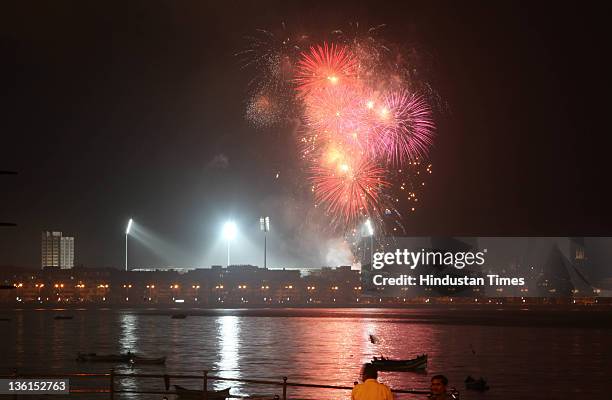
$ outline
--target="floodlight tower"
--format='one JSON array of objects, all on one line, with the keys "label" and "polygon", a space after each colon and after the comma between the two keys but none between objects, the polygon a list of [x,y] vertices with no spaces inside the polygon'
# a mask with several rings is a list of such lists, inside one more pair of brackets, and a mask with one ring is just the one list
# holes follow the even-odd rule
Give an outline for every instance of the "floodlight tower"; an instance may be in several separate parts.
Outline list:
[{"label": "floodlight tower", "polygon": [[364,232],[365,236],[369,236],[370,238],[370,260],[372,263],[373,251],[373,244],[374,228],[370,218],[369,218],[365,221],[364,226]]},{"label": "floodlight tower", "polygon": [[267,268],[267,232],[269,232],[270,228],[270,218],[266,216],[267,217],[260,217],[260,230],[264,232],[264,268]]},{"label": "floodlight tower", "polygon": [[227,243],[227,266],[231,265],[230,264],[230,246],[231,240],[233,240],[236,236],[237,232],[237,228],[236,224],[232,221],[229,221],[224,224],[222,232],[223,237],[226,239]]},{"label": "floodlight tower", "polygon": [[125,270],[128,271],[128,237],[133,223],[133,219],[131,217],[128,222],[128,223],[125,234]]}]

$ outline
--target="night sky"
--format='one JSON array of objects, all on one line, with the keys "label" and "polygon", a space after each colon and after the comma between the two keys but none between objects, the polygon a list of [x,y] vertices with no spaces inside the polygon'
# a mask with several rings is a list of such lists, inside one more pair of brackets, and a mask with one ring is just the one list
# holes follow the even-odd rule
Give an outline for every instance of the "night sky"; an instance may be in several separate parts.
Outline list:
[{"label": "night sky", "polygon": [[610,130],[602,121],[609,114],[606,65],[607,27],[603,10],[570,7],[556,2],[535,4],[515,2],[434,2],[222,1],[41,2],[4,3],[0,17],[3,114],[1,120],[0,170],[17,170],[18,176],[0,175],[0,221],[18,223],[17,228],[0,227],[0,265],[40,266],[40,231],[57,229],[76,238],[76,263],[88,266],[122,266],[125,223],[132,216],[156,245],[155,252],[134,240],[132,264],[204,266],[225,263],[223,247],[218,241],[220,226],[227,217],[235,218],[244,233],[242,244],[236,243],[236,262],[261,263],[258,216],[270,214],[275,232],[271,239],[271,266],[322,266],[326,258],[301,241],[300,230],[278,215],[281,203],[286,205],[284,171],[290,166],[295,144],[285,131],[256,131],[244,118],[247,86],[253,72],[242,70],[235,54],[246,46],[244,38],[257,28],[278,29],[283,21],[292,31],[320,35],[358,20],[363,27],[387,23],[385,38],[417,47],[425,56],[425,74],[448,107],[437,115],[438,134],[431,156],[435,170],[422,195],[419,209],[404,221],[409,235],[537,236],[612,235],[608,137]]}]

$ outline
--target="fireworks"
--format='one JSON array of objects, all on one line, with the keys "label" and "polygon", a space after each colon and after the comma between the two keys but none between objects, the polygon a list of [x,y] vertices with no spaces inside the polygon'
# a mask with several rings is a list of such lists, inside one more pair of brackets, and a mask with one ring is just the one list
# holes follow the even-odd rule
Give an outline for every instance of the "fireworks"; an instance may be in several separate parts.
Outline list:
[{"label": "fireworks", "polygon": [[380,215],[381,197],[384,189],[391,185],[385,180],[386,170],[366,160],[353,161],[339,155],[338,157],[322,165],[311,167],[310,176],[316,204],[322,204],[335,223],[341,223],[347,226],[352,226],[373,213]]},{"label": "fireworks", "polygon": [[411,212],[418,201],[417,190],[424,185],[423,177],[431,172],[431,164],[424,162],[433,143],[435,126],[432,112],[422,92],[417,89],[421,85],[410,80],[413,68],[406,64],[408,59],[371,36],[363,38],[357,33],[348,36],[339,31],[334,31],[337,40],[306,44],[308,37],[302,35],[296,40],[285,34],[280,42],[265,30],[260,38],[252,39],[252,48],[242,53],[248,55],[250,64],[256,64],[260,73],[258,88],[248,104],[247,116],[258,128],[274,125],[289,115],[302,121],[298,149],[313,196],[314,205],[325,212],[336,227],[348,232],[368,218],[381,227],[386,217],[401,218],[398,203],[406,201]]},{"label": "fireworks", "polygon": [[297,67],[295,82],[299,91],[307,93],[311,91],[332,86],[350,84],[352,76],[353,78],[357,71],[357,60],[347,47],[324,43],[323,46],[318,45],[310,47],[310,51],[306,52],[302,52]]},{"label": "fireworks", "polygon": [[283,117],[284,108],[283,103],[279,101],[278,97],[262,90],[254,94],[249,100],[247,105],[246,114],[247,119],[254,125],[259,128],[263,128],[272,126],[281,122]]},{"label": "fireworks", "polygon": [[433,135],[434,125],[430,109],[421,97],[403,90],[386,96],[380,109],[373,142],[372,146],[385,158],[395,165],[401,166],[408,162],[427,155],[428,150],[433,141]]}]

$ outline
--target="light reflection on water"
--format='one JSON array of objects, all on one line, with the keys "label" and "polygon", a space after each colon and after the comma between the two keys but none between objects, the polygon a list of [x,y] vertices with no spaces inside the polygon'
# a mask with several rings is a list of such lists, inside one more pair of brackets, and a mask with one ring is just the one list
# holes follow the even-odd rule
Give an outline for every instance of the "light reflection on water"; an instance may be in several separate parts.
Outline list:
[{"label": "light reflection on water", "polygon": [[[53,321],[56,311],[12,310],[11,321],[2,325],[3,339],[0,344],[0,371],[5,374],[16,367],[25,372],[107,372],[113,366],[119,371],[139,373],[186,373],[200,375],[209,368],[211,374],[232,378],[267,379],[281,381],[282,376],[289,376],[289,381],[350,386],[358,377],[362,364],[379,355],[396,358],[409,358],[425,352],[431,357],[427,374],[401,373],[382,373],[381,380],[397,388],[426,388],[433,373],[445,373],[458,388],[467,374],[488,376],[492,390],[485,395],[487,400],[512,398],[565,399],[595,396],[607,383],[606,371],[612,371],[611,330],[550,327],[489,326],[481,324],[439,324],[422,321],[423,316],[444,311],[403,311],[403,318],[380,318],[370,311],[361,316],[359,311],[353,311],[347,316],[336,310],[320,310],[320,316],[270,315],[251,316],[231,311],[200,315],[190,315],[184,320],[170,318],[170,312],[151,310],[122,311],[104,310],[61,310],[74,316],[73,320]],[[137,365],[133,368],[123,365],[76,363],[76,352],[121,353],[129,350],[151,357],[167,356],[166,366]],[[231,385],[233,394],[263,393],[280,394],[280,388],[219,382],[211,382],[211,388],[220,389]],[[347,399],[348,392],[288,389],[290,396],[319,399]],[[159,379],[147,380],[125,379],[117,386],[126,389],[163,389],[163,381]],[[201,389],[202,380],[170,382]],[[549,387],[553,394],[541,393],[541,381],[555,383]],[[482,395],[463,391],[462,399],[483,399]],[[119,399],[144,399],[153,397],[125,395]],[[380,339],[377,343],[370,343],[369,334]],[[448,311],[442,318],[450,318]]]},{"label": "light reflection on water", "polygon": [[[123,313],[119,315],[120,328],[119,341],[120,353],[126,353],[129,351],[133,353],[140,353],[140,350],[138,346],[138,341],[139,337],[137,333],[137,328],[138,316],[131,313]],[[121,380],[121,387],[126,390],[138,390],[139,386],[137,378],[126,378]]]},{"label": "light reflection on water", "polygon": [[121,353],[125,353],[129,351],[136,353],[140,352],[137,341],[138,337],[135,333],[137,328],[136,326],[138,318],[137,315],[125,313],[120,316],[121,329],[120,333],[119,342],[121,350]]},{"label": "light reflection on water", "polygon": [[[240,378],[240,370],[239,372],[241,337],[239,316],[222,316],[217,318],[216,323],[218,332],[217,337],[220,346],[219,355],[220,357],[218,362],[215,362],[215,371],[218,371],[218,375],[229,378]],[[213,388],[221,389],[227,386],[227,384],[219,382]],[[233,393],[241,389],[237,383],[233,383],[233,388],[236,389]],[[240,395],[245,393],[236,393]]]}]

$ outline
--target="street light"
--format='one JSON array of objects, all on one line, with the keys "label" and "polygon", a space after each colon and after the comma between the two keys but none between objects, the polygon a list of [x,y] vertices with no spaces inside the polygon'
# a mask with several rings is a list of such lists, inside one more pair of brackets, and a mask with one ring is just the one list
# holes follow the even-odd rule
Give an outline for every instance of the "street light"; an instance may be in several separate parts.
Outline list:
[{"label": "street light", "polygon": [[260,230],[264,232],[264,268],[268,267],[267,266],[267,232],[269,232],[270,228],[270,218],[268,217],[260,217]]},{"label": "street light", "polygon": [[133,223],[133,219],[131,218],[130,218],[126,229],[125,238],[125,267],[126,273],[128,270],[128,236],[130,232]]},{"label": "street light", "polygon": [[230,243],[236,236],[237,232],[237,228],[236,224],[232,221],[229,221],[224,224],[222,232],[224,238],[226,239],[227,243],[227,266],[231,265],[230,264]]}]

